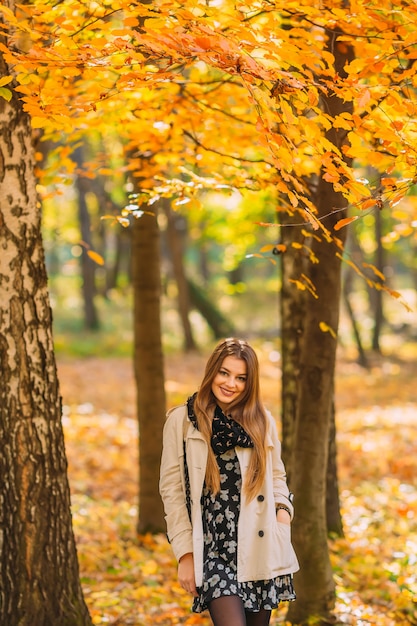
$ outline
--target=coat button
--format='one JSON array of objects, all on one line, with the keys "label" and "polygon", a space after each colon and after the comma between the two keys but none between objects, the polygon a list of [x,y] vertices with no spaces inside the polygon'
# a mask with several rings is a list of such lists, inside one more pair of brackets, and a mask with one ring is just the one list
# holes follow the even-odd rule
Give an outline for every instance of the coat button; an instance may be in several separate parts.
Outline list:
[{"label": "coat button", "polygon": [[261,530],[258,532],[259,537],[263,537],[264,536],[264,532],[265,531]]},{"label": "coat button", "polygon": [[265,500],[264,495],[261,494],[257,496],[257,500],[260,502],[263,502]]}]

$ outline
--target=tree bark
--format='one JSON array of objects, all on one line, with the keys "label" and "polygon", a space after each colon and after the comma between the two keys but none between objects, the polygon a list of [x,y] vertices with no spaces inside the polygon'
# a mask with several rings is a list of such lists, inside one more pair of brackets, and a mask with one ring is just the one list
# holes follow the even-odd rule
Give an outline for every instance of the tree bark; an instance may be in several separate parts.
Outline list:
[{"label": "tree bark", "polygon": [[[373,289],[372,296],[373,304],[372,308],[374,312],[374,324],[372,338],[372,350],[379,354],[381,353],[380,338],[384,320],[383,303],[383,290]],[[375,265],[380,272],[383,273],[385,260],[384,258],[385,254],[382,242],[382,217],[379,211],[375,213],[375,238],[376,242]]]},{"label": "tree bark", "polygon": [[[304,321],[304,338],[300,355],[300,376],[292,467],[297,469],[293,473],[292,487],[294,492],[297,512],[293,527],[294,542],[300,563],[300,572],[295,575],[298,601],[289,607],[289,619],[294,623],[307,623],[308,618],[313,615],[325,620],[333,608],[335,588],[332,573],[327,542],[326,503],[326,483],[331,411],[336,348],[336,339],[329,333],[322,333],[319,322],[324,322],[336,333],[338,325],[340,286],[340,264],[335,257],[333,246],[323,240],[318,243],[314,238],[312,248],[320,263],[311,267],[311,278],[318,294],[317,300],[311,297],[307,305]],[[327,191],[328,206],[335,206],[330,187]]]},{"label": "tree bark", "polygon": [[301,231],[301,227],[288,226],[301,220],[297,217],[282,213],[280,217],[281,231],[281,239],[280,244],[286,246],[286,250],[281,255],[281,286],[280,297],[281,331],[282,373],[281,398],[282,430],[282,455],[286,470],[289,487],[291,490],[292,464],[292,452],[294,445],[294,435],[297,407],[299,380],[299,364],[301,344],[303,339],[303,322],[305,314],[306,300],[306,292],[297,289],[291,281],[299,279],[300,275],[306,271],[306,260],[301,251],[291,246],[293,242],[302,243],[305,238]]},{"label": "tree bark", "polygon": [[[20,101],[14,95],[9,104],[0,97],[0,416],[0,624],[10,626],[87,626],[91,623],[81,590],[76,550],[71,521],[70,500],[63,432],[61,422],[61,404],[52,337],[52,319],[48,293],[39,208],[37,203],[30,121],[22,110]],[[0,77],[10,73],[0,54]],[[6,2],[9,8],[14,9],[13,3]]]},{"label": "tree bark", "polygon": [[[339,489],[337,465],[337,450],[336,427],[335,417],[336,411],[335,404],[333,398],[330,420],[328,457],[326,487],[326,516],[327,534],[330,536],[344,537],[343,523],[340,508]],[[334,390],[332,394],[334,399]]]},{"label": "tree bark", "polygon": [[84,307],[84,319],[85,327],[90,330],[97,330],[100,325],[94,298],[96,294],[95,273],[96,266],[94,262],[88,255],[88,250],[92,249],[91,226],[91,221],[86,199],[86,195],[91,186],[91,181],[81,175],[81,169],[84,161],[83,148],[79,147],[74,152],[73,157],[79,169],[76,177],[75,184],[78,194],[78,214],[81,238],[83,243],[81,258],[82,291]]},{"label": "tree bark", "polygon": [[[311,265],[310,278],[317,292],[317,298],[309,297],[304,320],[304,335],[300,355],[300,381],[295,430],[292,467],[297,469],[293,474],[292,486],[295,494],[296,514],[293,529],[293,538],[300,564],[300,570],[295,576],[297,601],[289,606],[288,617],[293,624],[307,624],[314,615],[317,623],[324,624],[331,620],[335,601],[335,587],[329,555],[327,530],[326,505],[327,474],[337,341],[331,332],[323,332],[319,326],[322,322],[336,334],[338,329],[341,288],[341,261],[335,254],[337,248],[331,238],[322,233],[320,237],[312,237],[311,249],[320,262]],[[338,211],[325,218],[332,209],[346,209],[346,201],[341,194],[335,192],[333,186],[319,176],[316,203],[318,215],[330,235],[335,223],[344,216],[345,211]],[[343,76],[345,63],[352,58],[352,49],[336,45],[337,34],[327,30],[329,48],[335,57],[335,73]],[[352,103],[346,103],[331,93],[324,98],[323,105],[331,116],[352,110]],[[346,140],[346,133],[332,128],[327,133],[327,138],[340,148]],[[345,235],[342,228],[339,239]]]},{"label": "tree bark", "polygon": [[180,238],[180,234],[178,226],[178,216],[172,210],[169,201],[164,200],[164,209],[167,220],[167,236],[174,276],[177,285],[178,297],[178,308],[184,335],[184,350],[188,352],[196,349],[196,346],[193,335],[189,317],[190,309],[190,299],[188,285],[183,262],[183,247]]},{"label": "tree bark", "polygon": [[349,266],[344,270],[343,293],[343,297],[346,309],[350,320],[351,320],[352,328],[358,352],[358,362],[363,368],[368,368],[368,361],[363,344],[359,327],[352,304],[351,303],[350,295],[352,291],[353,281],[353,269]]},{"label": "tree bark", "polygon": [[133,222],[132,245],[132,277],[134,297],[134,365],[137,393],[137,410],[139,426],[139,505],[138,532],[154,532],[166,530],[162,505],[159,493],[159,476],[162,445],[162,432],[165,419],[166,403],[164,384],[164,366],[161,334],[160,305],[161,289],[160,266],[160,245],[159,230],[156,215],[145,214]]}]

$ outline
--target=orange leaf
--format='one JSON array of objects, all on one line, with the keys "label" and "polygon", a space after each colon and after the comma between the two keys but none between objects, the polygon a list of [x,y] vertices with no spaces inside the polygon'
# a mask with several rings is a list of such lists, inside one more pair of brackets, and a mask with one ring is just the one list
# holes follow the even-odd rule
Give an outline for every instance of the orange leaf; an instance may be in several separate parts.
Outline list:
[{"label": "orange leaf", "polygon": [[381,280],[385,281],[385,277],[383,273],[377,268],[372,264],[370,264],[363,261],[362,266],[366,268],[370,268]]},{"label": "orange leaf", "polygon": [[359,209],[364,210],[371,207],[376,205],[377,204],[377,200],[373,198],[369,198],[364,200],[359,203],[360,205]]},{"label": "orange leaf", "polygon": [[385,187],[390,186],[388,187],[396,186],[397,182],[397,179],[393,177],[385,177],[381,178],[381,185]]},{"label": "orange leaf", "polygon": [[97,264],[101,266],[105,264],[103,257],[98,253],[92,250],[87,250],[87,255]]},{"label": "orange leaf", "polygon": [[338,231],[339,230],[345,226],[358,219],[358,216],[354,216],[346,218],[345,218],[337,222],[334,227],[334,230]]}]

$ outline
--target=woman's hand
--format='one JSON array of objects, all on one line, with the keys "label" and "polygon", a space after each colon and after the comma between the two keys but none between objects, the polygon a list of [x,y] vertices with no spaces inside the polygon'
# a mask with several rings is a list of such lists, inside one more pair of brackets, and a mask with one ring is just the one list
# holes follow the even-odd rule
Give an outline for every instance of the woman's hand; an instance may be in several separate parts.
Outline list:
[{"label": "woman's hand", "polygon": [[281,508],[279,508],[277,512],[277,521],[285,524],[290,525],[291,521],[291,517],[289,512],[285,509]]},{"label": "woman's hand", "polygon": [[184,590],[190,593],[195,597],[199,596],[198,595],[195,582],[194,566],[193,553],[187,553],[181,557],[178,566],[178,579],[181,586]]}]

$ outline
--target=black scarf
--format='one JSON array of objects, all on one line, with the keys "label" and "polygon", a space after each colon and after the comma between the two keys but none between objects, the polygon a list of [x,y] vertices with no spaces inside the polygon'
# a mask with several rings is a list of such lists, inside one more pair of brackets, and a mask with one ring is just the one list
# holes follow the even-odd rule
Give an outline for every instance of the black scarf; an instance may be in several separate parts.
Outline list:
[{"label": "black scarf", "polygon": [[[253,442],[248,434],[243,427],[231,418],[226,416],[218,405],[216,405],[213,418],[212,427],[212,431],[211,446],[215,454],[222,454],[228,450],[237,446],[242,447],[253,447]],[[197,420],[194,411],[194,401],[196,394],[187,399],[188,416],[193,425],[198,429]]]}]

